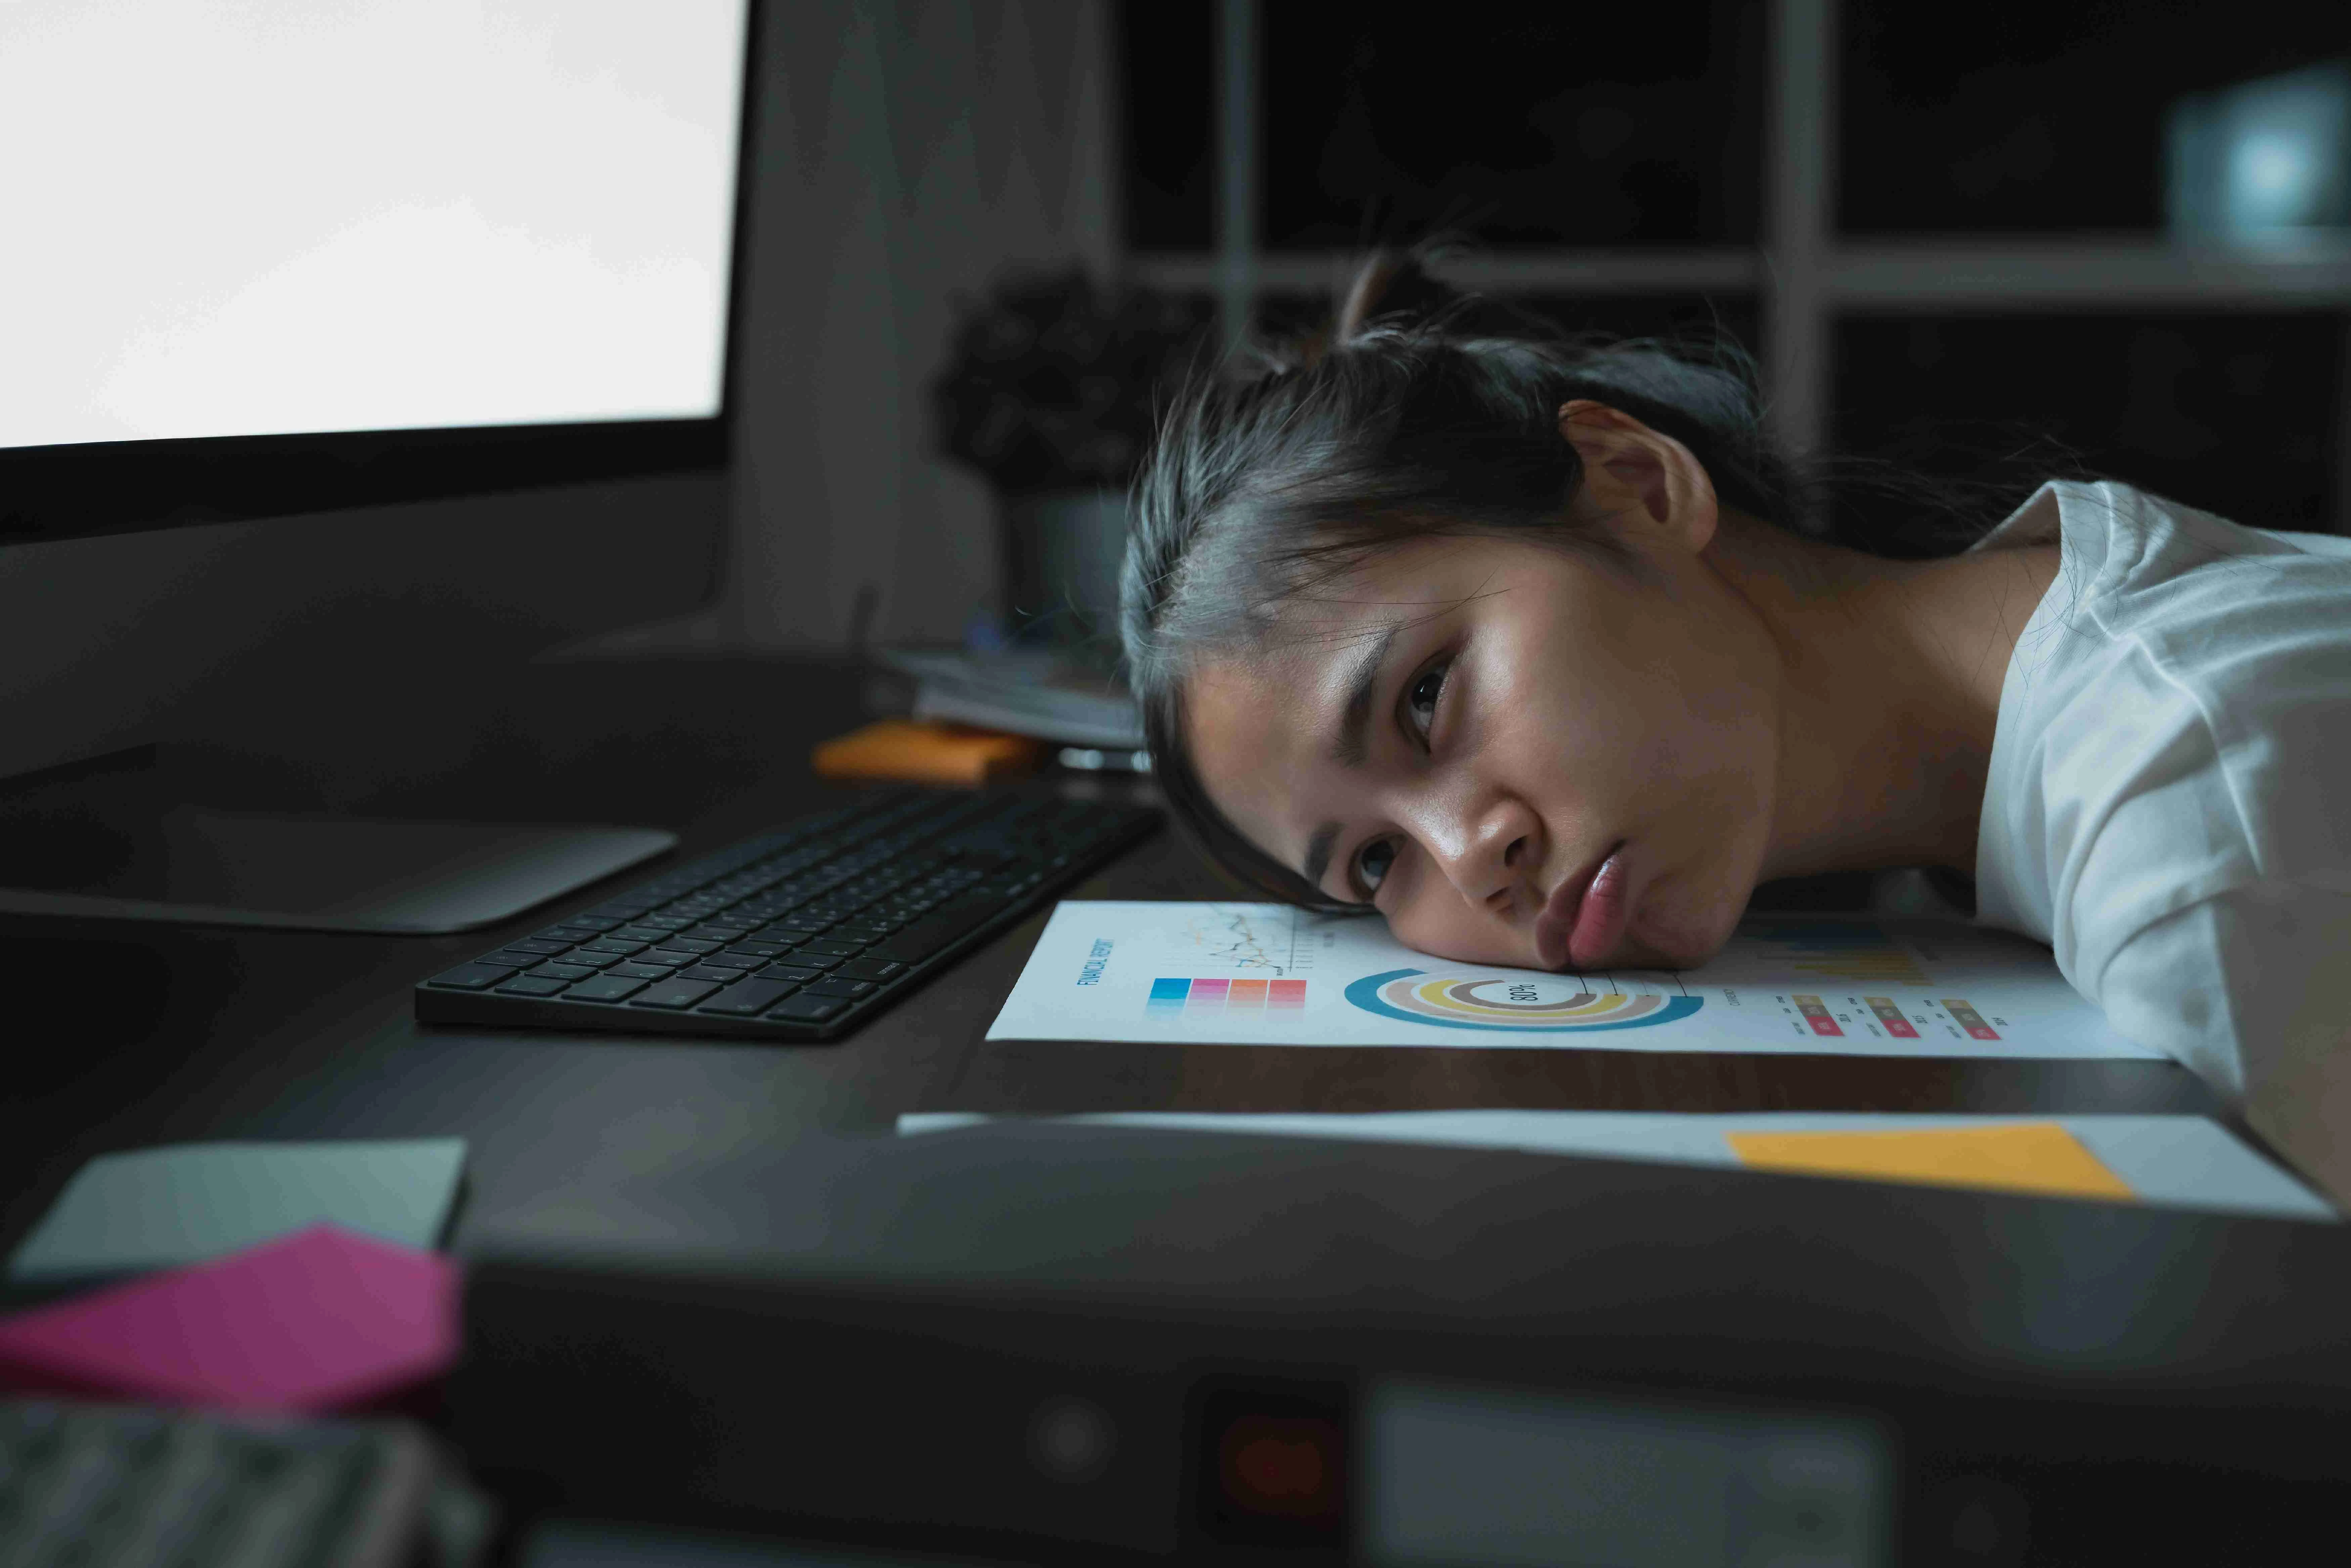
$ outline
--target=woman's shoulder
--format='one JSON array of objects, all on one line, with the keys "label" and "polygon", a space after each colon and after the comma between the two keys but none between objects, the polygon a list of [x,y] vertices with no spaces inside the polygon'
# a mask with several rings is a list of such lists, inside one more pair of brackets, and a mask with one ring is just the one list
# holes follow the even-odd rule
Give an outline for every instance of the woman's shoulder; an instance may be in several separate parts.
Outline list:
[{"label": "woman's shoulder", "polygon": [[2061,547],[2064,580],[2076,604],[2091,600],[2137,600],[2179,584],[2183,591],[2218,591],[2225,579],[2233,593],[2247,575],[2284,573],[2351,591],[2351,538],[2259,528],[2146,489],[2117,481],[2049,480],[1972,548],[1980,551],[2053,544]]},{"label": "woman's shoulder", "polygon": [[2351,892],[2351,834],[2333,830],[2330,799],[2351,770],[2351,548],[2314,549],[2125,486],[2046,487],[2035,500],[2063,531],[2066,569],[2020,639],[2004,684],[1980,839],[1978,875],[1988,914],[2087,962],[2141,925],[2229,888],[2279,874]]}]

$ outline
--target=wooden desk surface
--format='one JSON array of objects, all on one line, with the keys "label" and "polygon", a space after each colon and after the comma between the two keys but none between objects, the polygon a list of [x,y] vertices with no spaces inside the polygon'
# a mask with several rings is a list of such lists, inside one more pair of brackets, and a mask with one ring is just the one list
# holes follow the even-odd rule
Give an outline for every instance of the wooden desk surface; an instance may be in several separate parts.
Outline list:
[{"label": "wooden desk surface", "polygon": [[[1354,1112],[1421,1108],[1541,1107],[1660,1111],[2219,1112],[2201,1082],[2173,1064],[2144,1061],[2010,1062],[1665,1054],[1583,1050],[1384,1049],[984,1041],[984,1034],[1044,923],[1039,914],[843,1043],[789,1047],[422,1028],[410,1016],[413,981],[606,895],[605,887],[546,908],[494,933],[432,939],[196,930],[121,924],[0,923],[0,978],[13,995],[50,1000],[47,1028],[12,1019],[11,1087],[0,1112],[0,1242],[23,1234],[81,1161],[101,1151],[182,1140],[464,1134],[472,1144],[469,1218],[597,1204],[627,1178],[672,1163],[789,1141],[805,1130],[885,1129],[904,1111],[1070,1112],[1122,1109]],[[507,729],[476,774],[390,789],[368,810],[485,820],[635,821],[679,829],[691,856],[818,805],[829,794],[804,774],[808,743],[857,721],[857,683],[836,667],[776,662],[688,663],[531,670],[516,678]],[[1216,897],[1222,886],[1167,832],[1074,891],[1073,897]]]}]

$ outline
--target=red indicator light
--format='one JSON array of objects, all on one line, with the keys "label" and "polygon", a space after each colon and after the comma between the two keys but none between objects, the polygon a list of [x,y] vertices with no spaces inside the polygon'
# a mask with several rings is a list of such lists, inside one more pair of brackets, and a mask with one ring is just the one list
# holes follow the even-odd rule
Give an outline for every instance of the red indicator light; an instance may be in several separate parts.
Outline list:
[{"label": "red indicator light", "polygon": [[1326,1419],[1243,1415],[1228,1425],[1218,1445],[1218,1470],[1225,1500],[1235,1509],[1251,1514],[1302,1521],[1334,1520],[1338,1512],[1339,1432],[1336,1424]]}]

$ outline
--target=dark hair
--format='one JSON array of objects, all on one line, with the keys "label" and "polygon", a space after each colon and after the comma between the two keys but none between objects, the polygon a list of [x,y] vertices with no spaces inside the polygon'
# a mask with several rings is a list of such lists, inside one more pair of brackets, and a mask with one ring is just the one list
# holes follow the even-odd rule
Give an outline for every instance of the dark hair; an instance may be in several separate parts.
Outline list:
[{"label": "dark hair", "polygon": [[1880,462],[1847,458],[1801,463],[1778,450],[1764,431],[1752,357],[1719,329],[1707,340],[1563,333],[1503,304],[1447,288],[1428,273],[1436,245],[1373,255],[1324,328],[1297,340],[1249,344],[1238,371],[1196,364],[1164,416],[1132,494],[1132,525],[1121,583],[1121,640],[1155,770],[1173,812],[1209,856],[1259,892],[1311,907],[1331,903],[1299,873],[1249,841],[1211,802],[1186,741],[1186,677],[1202,653],[1249,648],[1281,604],[1394,544],[1422,537],[1510,534],[1616,558],[1612,537],[1573,528],[1567,512],[1583,480],[1580,455],[1558,432],[1559,410],[1573,399],[1602,402],[1683,443],[1705,468],[1722,504],[1770,524],[1883,556],[1914,559],[1958,553],[2023,497],[2013,483],[1933,481]]}]

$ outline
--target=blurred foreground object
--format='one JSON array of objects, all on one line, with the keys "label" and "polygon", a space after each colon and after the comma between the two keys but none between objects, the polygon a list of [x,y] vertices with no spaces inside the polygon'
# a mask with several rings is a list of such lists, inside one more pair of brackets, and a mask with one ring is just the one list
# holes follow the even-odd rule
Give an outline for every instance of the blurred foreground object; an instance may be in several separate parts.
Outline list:
[{"label": "blurred foreground object", "polygon": [[974,786],[1034,769],[1044,750],[1034,739],[925,721],[891,718],[880,720],[815,747],[811,763],[818,776],[831,779],[883,779],[941,784]]},{"label": "blurred foreground object", "polygon": [[401,1396],[440,1377],[455,1362],[460,1346],[460,1267],[444,1256],[322,1225],[225,1258],[149,1275],[0,1320],[0,1388],[242,1411],[322,1412],[370,1406]]},{"label": "blurred foreground object", "polygon": [[2179,243],[2275,247],[2351,233],[2351,58],[2327,61],[2265,78],[2185,97],[2172,106],[2166,131],[2167,193],[2172,237]]},{"label": "blurred foreground object", "polygon": [[88,1568],[460,1568],[480,1561],[495,1521],[491,1506],[458,1475],[420,1429],[405,1422],[265,1424],[141,1409],[26,1401],[0,1405],[0,1563],[72,1563]]}]

